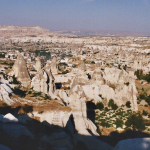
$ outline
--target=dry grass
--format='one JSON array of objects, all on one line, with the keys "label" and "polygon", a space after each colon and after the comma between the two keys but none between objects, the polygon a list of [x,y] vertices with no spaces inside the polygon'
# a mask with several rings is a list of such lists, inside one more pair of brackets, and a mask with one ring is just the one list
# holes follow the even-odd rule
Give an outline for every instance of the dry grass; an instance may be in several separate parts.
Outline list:
[{"label": "dry grass", "polygon": [[101,136],[106,136],[110,135],[111,132],[116,131],[116,129],[112,127],[108,128],[104,127],[101,127],[100,132],[101,132]]}]

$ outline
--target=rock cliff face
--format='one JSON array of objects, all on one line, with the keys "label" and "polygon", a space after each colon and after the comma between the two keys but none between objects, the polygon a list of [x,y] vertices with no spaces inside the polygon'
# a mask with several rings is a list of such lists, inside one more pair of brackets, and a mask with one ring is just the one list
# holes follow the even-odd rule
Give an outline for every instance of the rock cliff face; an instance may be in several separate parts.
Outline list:
[{"label": "rock cliff face", "polygon": [[22,55],[19,53],[17,58],[12,68],[12,70],[10,74],[11,75],[15,75],[16,78],[17,76],[17,80],[21,82],[21,84],[25,87],[30,86],[31,81],[28,70],[27,71],[27,67],[24,59]]}]

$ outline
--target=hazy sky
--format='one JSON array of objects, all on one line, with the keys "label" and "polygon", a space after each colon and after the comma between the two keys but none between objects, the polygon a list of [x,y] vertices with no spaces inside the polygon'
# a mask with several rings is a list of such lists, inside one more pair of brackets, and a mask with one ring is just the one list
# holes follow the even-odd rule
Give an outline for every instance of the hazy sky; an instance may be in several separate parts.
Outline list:
[{"label": "hazy sky", "polygon": [[97,30],[120,30],[127,31],[146,32],[150,32],[150,0],[0,0],[0,25],[37,25],[45,27],[51,30],[76,30],[80,29]]}]

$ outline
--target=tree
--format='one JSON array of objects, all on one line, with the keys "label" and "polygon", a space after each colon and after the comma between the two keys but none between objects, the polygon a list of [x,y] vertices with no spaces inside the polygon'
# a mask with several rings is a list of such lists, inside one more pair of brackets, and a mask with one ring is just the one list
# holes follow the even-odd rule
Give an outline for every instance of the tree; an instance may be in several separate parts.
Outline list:
[{"label": "tree", "polygon": [[126,120],[125,125],[128,127],[126,128],[130,127],[134,130],[136,130],[141,131],[145,129],[145,125],[142,115],[139,113],[135,113],[135,112],[131,114],[130,114],[128,118],[127,117],[127,122]]},{"label": "tree", "polygon": [[96,108],[100,110],[102,110],[104,108],[104,104],[101,102],[100,102],[96,104]]},{"label": "tree", "polygon": [[118,127],[122,128],[124,123],[122,119],[117,118],[115,122],[116,128],[120,128]]},{"label": "tree", "polygon": [[114,100],[112,99],[110,99],[108,105],[108,107],[112,107],[111,106],[114,102]]},{"label": "tree", "polygon": [[110,99],[108,105],[108,107],[110,107],[114,110],[115,110],[119,107],[114,103],[114,100],[112,99]]},{"label": "tree", "polygon": [[131,103],[132,102],[128,101],[126,103],[126,107],[130,108],[131,106],[130,107]]}]

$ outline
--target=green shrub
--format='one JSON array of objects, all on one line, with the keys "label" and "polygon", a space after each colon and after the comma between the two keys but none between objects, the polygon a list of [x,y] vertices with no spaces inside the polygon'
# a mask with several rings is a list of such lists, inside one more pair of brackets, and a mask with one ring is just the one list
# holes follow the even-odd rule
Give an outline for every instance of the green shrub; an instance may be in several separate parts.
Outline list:
[{"label": "green shrub", "polygon": [[108,128],[111,126],[108,122],[104,121],[103,121],[99,124],[102,126]]},{"label": "green shrub", "polygon": [[29,91],[28,94],[32,94],[32,91]]},{"label": "green shrub", "polygon": [[111,107],[114,111],[115,110],[119,107],[115,104],[112,104]]},{"label": "green shrub", "polygon": [[104,108],[104,104],[101,102],[100,102],[96,104],[96,108],[100,110],[102,110]]},{"label": "green shrub", "polygon": [[115,114],[119,116],[123,116],[123,111],[117,111]]},{"label": "green shrub", "polygon": [[141,114],[139,113],[135,113],[135,112],[131,114],[128,116],[126,123],[125,121],[125,124],[127,128],[130,127],[134,130],[136,130],[141,131],[145,129],[145,124]]},{"label": "green shrub", "polygon": [[139,97],[141,99],[146,99],[146,95],[144,94],[140,94]]},{"label": "green shrub", "polygon": [[143,111],[142,115],[147,116],[148,114],[148,112],[144,110]]},{"label": "green shrub", "polygon": [[144,74],[143,71],[144,70],[136,70],[138,71],[134,71],[136,72],[134,73],[137,77],[139,80],[143,80],[142,79],[147,81],[149,84],[150,80],[150,71],[148,74]]},{"label": "green shrub", "polygon": [[20,83],[14,75],[12,76],[12,80],[11,84],[20,84]]},{"label": "green shrub", "polygon": [[2,107],[8,107],[8,105],[6,103],[2,103]]},{"label": "green shrub", "polygon": [[131,102],[129,101],[126,102],[126,107],[128,108],[132,107],[130,106],[131,104]]},{"label": "green shrub", "polygon": [[122,128],[124,124],[123,120],[118,118],[117,118],[115,122],[114,123],[116,126],[116,128],[120,128],[118,127]]},{"label": "green shrub", "polygon": [[44,100],[49,99],[51,98],[46,94],[44,96]]},{"label": "green shrub", "polygon": [[33,94],[32,97],[34,97],[41,96],[42,92],[33,92],[35,93],[31,93]]},{"label": "green shrub", "polygon": [[70,72],[67,70],[65,71],[63,71],[62,74],[66,74]]},{"label": "green shrub", "polygon": [[123,68],[126,72],[127,66],[127,65],[126,64]]},{"label": "green shrub", "polygon": [[22,107],[22,108],[25,113],[28,114],[26,113],[31,113],[33,111],[33,107],[26,104]]},{"label": "green shrub", "polygon": [[110,99],[108,105],[108,107],[111,107],[112,104],[114,104],[114,100],[112,99]]},{"label": "green shrub", "polygon": [[114,110],[115,110],[119,107],[115,104],[114,105],[114,100],[112,99],[110,99],[108,105],[108,107],[110,107]]},{"label": "green shrub", "polygon": [[108,107],[106,107],[105,106],[104,111],[108,112],[106,111],[109,111]]},{"label": "green shrub", "polygon": [[129,84],[129,82],[125,83],[124,84],[128,86]]},{"label": "green shrub", "polygon": [[92,60],[91,64],[95,64],[94,60],[93,62]]},{"label": "green shrub", "polygon": [[102,98],[100,99],[104,99],[100,93],[99,96],[100,97]]},{"label": "green shrub", "polygon": [[118,68],[119,69],[121,70],[121,65],[119,63]]},{"label": "green shrub", "polygon": [[147,102],[150,107],[150,96],[146,96],[148,95],[145,93],[142,94],[140,94],[138,98],[140,102],[143,98],[146,102]]}]

